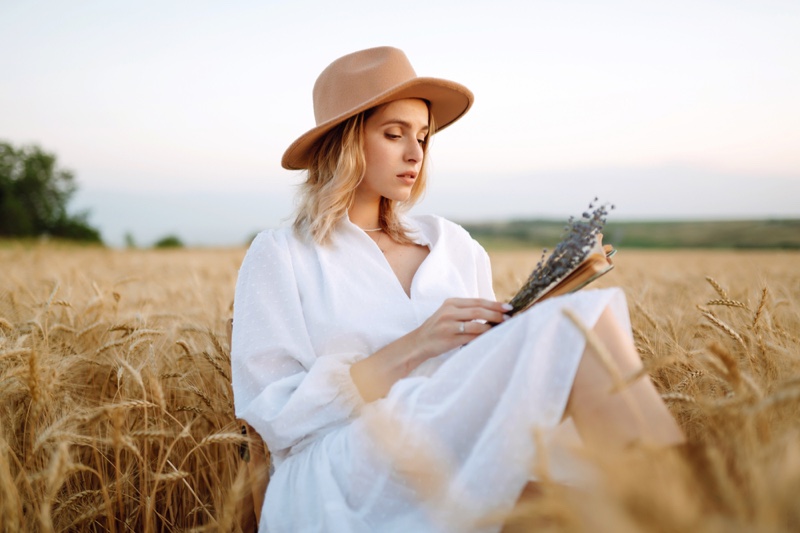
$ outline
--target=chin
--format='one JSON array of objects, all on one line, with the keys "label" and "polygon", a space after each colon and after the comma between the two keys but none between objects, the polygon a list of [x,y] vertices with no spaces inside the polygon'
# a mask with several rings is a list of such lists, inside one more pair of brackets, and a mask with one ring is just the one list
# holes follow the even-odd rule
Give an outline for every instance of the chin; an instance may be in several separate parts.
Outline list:
[{"label": "chin", "polygon": [[410,198],[411,194],[411,186],[406,188],[393,190],[385,192],[382,196],[387,199],[397,202],[402,202],[406,201]]},{"label": "chin", "polygon": [[387,198],[396,202],[403,202],[408,201],[411,195],[410,190],[408,192],[400,193],[391,196]]}]

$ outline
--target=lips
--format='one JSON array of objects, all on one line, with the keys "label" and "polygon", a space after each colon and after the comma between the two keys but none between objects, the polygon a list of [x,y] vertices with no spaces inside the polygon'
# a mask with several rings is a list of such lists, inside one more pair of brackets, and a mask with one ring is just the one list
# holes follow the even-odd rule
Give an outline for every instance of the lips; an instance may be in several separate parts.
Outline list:
[{"label": "lips", "polygon": [[410,171],[400,174],[398,174],[397,177],[402,180],[406,183],[409,184],[413,184],[417,176],[417,172],[415,171]]}]

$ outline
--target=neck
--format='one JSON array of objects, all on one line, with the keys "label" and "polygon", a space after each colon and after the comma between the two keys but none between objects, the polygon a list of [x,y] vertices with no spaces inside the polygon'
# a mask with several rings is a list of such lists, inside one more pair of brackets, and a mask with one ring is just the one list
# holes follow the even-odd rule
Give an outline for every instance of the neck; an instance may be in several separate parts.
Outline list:
[{"label": "neck", "polygon": [[380,197],[370,201],[366,201],[357,197],[348,211],[349,218],[352,223],[363,229],[374,229],[380,227],[379,219],[380,201]]}]

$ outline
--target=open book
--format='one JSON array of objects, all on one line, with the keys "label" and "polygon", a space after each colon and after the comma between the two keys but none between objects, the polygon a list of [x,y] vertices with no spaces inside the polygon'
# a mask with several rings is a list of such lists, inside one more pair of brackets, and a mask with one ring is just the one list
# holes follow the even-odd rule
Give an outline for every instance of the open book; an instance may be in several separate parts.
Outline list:
[{"label": "open book", "polygon": [[[514,312],[520,312],[548,298],[573,292],[579,290],[614,268],[611,258],[616,252],[612,245],[602,245],[598,238],[596,246],[592,248],[582,261],[562,276],[555,279],[552,283],[524,300],[518,299],[519,305],[514,308]],[[513,303],[517,296],[511,299]]]},{"label": "open book", "polygon": [[[508,314],[513,315],[526,309],[547,298],[577,291],[609,271],[614,267],[611,258],[616,251],[611,245],[603,246],[601,233],[608,211],[606,205],[600,205],[591,212],[584,212],[580,219],[571,218],[566,228],[565,236],[548,257],[545,252],[536,267],[514,297],[508,302],[514,307]],[[589,208],[595,208],[592,203]]]}]

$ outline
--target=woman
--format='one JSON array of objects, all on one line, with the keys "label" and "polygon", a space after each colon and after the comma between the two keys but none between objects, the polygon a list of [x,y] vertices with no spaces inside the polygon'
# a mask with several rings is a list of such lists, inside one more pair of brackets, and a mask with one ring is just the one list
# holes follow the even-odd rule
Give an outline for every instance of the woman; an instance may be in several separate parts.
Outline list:
[{"label": "woman", "polygon": [[569,415],[588,443],[619,446],[641,439],[665,446],[683,441],[682,435],[647,377],[620,393],[609,393],[613,381],[597,354],[563,310],[567,309],[600,338],[623,376],[631,375],[642,367],[632,343],[624,297],[619,290],[588,291],[544,302],[508,320],[507,306],[495,301],[488,255],[461,227],[438,217],[402,214],[424,191],[426,154],[433,131],[447,127],[468,111],[474,97],[464,86],[445,80],[417,77],[402,51],[386,47],[360,51],[336,60],[318,77],[313,94],[317,126],[296,140],[285,153],[281,164],[288,169],[308,170],[294,227],[262,232],[253,242],[242,265],[236,289],[232,357],[236,412],[266,440],[276,466],[263,507],[261,529],[271,531],[497,531],[502,524],[485,520],[487,516],[510,509],[532,476],[528,468],[535,454],[534,430],[551,430]]}]

